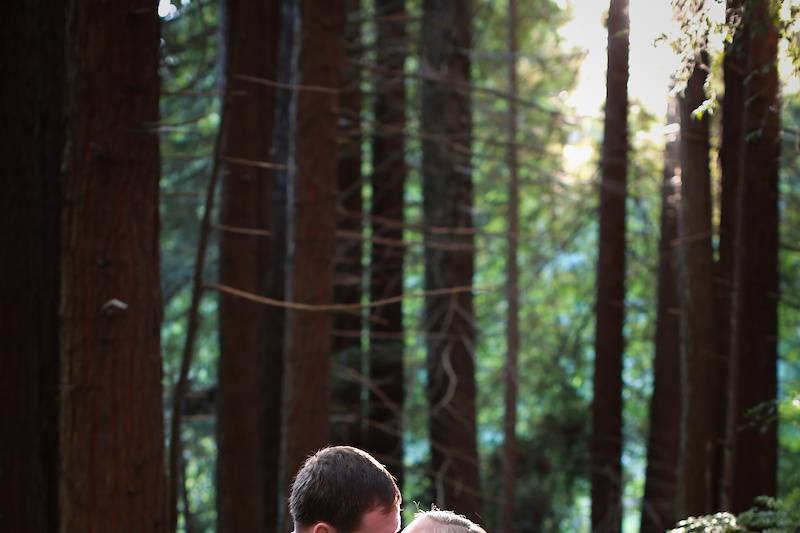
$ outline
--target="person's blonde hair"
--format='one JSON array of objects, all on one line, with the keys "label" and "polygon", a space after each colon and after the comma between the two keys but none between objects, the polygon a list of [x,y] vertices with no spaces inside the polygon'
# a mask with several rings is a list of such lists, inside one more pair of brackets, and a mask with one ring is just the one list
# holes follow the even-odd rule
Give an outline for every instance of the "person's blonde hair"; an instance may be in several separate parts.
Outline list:
[{"label": "person's blonde hair", "polygon": [[484,529],[464,516],[455,513],[451,511],[441,510],[434,507],[429,511],[420,511],[415,514],[414,521],[422,519],[427,519],[434,524],[434,529],[433,533],[487,533]]}]

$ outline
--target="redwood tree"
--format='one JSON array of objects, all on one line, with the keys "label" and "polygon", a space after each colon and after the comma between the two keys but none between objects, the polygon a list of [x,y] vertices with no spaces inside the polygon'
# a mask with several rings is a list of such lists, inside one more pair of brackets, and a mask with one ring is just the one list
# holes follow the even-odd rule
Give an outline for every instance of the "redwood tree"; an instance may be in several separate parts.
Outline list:
[{"label": "redwood tree", "polygon": [[[298,49],[281,51],[297,58],[288,78],[280,80],[292,87],[293,95],[290,107],[294,112],[289,129],[287,223],[286,300],[305,306],[330,306],[332,299],[332,257],[336,220],[337,161],[338,157],[338,92],[343,61],[342,36],[345,21],[343,0],[292,0],[293,24],[297,27],[293,45]],[[284,346],[284,376],[280,488],[286,492],[294,475],[309,454],[328,442],[331,316],[328,310],[292,306],[287,309]]]},{"label": "redwood tree", "polygon": [[159,21],[153,1],[136,0],[129,2],[90,1],[70,4],[67,17],[66,52],[67,117],[61,245],[60,368],[59,402],[60,434],[60,532],[160,532],[169,529],[169,515],[166,509],[160,339],[159,243],[158,236],[159,139],[154,127],[159,117]]},{"label": "redwood tree", "polygon": [[627,136],[629,31],[628,0],[611,0],[608,21],[608,62],[604,136],[601,165],[602,169],[599,216],[599,253],[597,271],[594,385],[592,407],[591,466],[592,526],[594,532],[617,532],[621,530],[622,508],[622,378],[624,343],[623,333],[625,289],[625,213],[628,140]]},{"label": "redwood tree", "polygon": [[[742,116],[744,105],[744,73],[746,66],[745,45],[746,38],[743,25],[739,25],[731,43],[727,44],[723,61],[724,93],[721,106],[721,143],[719,157],[721,174],[719,202],[720,206],[718,257],[714,265],[714,288],[716,336],[716,352],[713,365],[716,384],[718,391],[715,433],[713,488],[714,508],[721,508],[728,488],[723,486],[725,477],[723,472],[724,450],[726,441],[727,393],[730,351],[734,265],[734,248],[737,188],[739,183],[739,152],[742,136]],[[743,0],[728,0],[726,4],[728,24],[733,24],[741,14]]]},{"label": "redwood tree", "polygon": [[[375,128],[372,149],[373,160],[371,218],[373,239],[370,266],[370,299],[374,301],[401,296],[403,292],[403,275],[404,249],[402,245],[404,214],[404,191],[407,170],[405,160],[405,110],[406,102],[404,70],[406,55],[406,21],[405,0],[376,0],[376,61],[381,68],[374,75],[376,94],[374,104]],[[370,384],[367,437],[367,449],[388,466],[402,487],[403,478],[402,407],[404,402],[403,355],[403,311],[402,300],[394,303],[373,308],[369,322],[370,344],[369,372]]]},{"label": "redwood tree", "polygon": [[[678,278],[678,256],[675,243],[678,235],[678,223],[680,204],[680,141],[677,132],[668,137],[665,152],[665,161],[662,188],[659,253],[658,259],[655,352],[653,367],[654,380],[650,408],[645,489],[641,513],[641,533],[661,533],[670,528],[677,522],[676,509],[676,497],[680,427],[680,411],[675,408],[676,399],[680,397],[680,328]],[[671,126],[679,120],[676,100],[671,100],[668,106],[667,121]]]},{"label": "redwood tree", "polygon": [[[268,525],[283,531],[287,507],[282,504],[285,490],[281,480],[283,464],[281,452],[284,428],[282,407],[284,383],[284,354],[286,309],[280,306],[269,306],[266,326],[268,362],[265,378],[269,392],[265,404],[264,474],[266,485],[264,493],[265,503],[265,518]],[[271,262],[267,278],[268,296],[278,301],[285,300],[286,286],[287,229],[289,164],[293,145],[292,132],[294,117],[292,105],[295,100],[296,92],[288,90],[276,90],[272,153],[272,160],[279,165],[273,175],[271,202],[270,254]],[[296,58],[293,52],[296,32],[297,2],[279,0],[279,10],[278,81],[290,82],[296,78]]]},{"label": "redwood tree", "polygon": [[[223,25],[225,81],[230,95],[223,139],[224,166],[222,174],[220,256],[220,283],[256,294],[265,295],[269,264],[269,239],[272,169],[257,167],[257,163],[270,160],[275,89],[236,78],[241,75],[275,79],[277,68],[277,0],[227,0],[223,5]],[[260,467],[264,462],[265,423],[276,424],[275,420],[264,420],[265,405],[269,392],[265,384],[267,362],[270,355],[267,349],[267,333],[268,309],[263,305],[221,292],[219,299],[219,334],[220,348],[217,395],[217,443],[218,447],[217,498],[217,527],[220,532],[252,531],[272,531],[275,524],[266,522],[264,505],[275,504],[264,497],[266,471]]]},{"label": "redwood tree", "polygon": [[681,191],[682,199],[680,225],[681,285],[681,434],[678,509],[679,517],[708,513],[713,510],[712,484],[715,400],[719,397],[712,371],[712,359],[715,348],[712,284],[713,278],[713,265],[711,243],[711,201],[709,159],[709,121],[707,113],[699,116],[694,112],[705,100],[704,85],[707,74],[707,54],[699,53],[696,58],[692,73],[680,102],[681,168]]},{"label": "redwood tree", "polygon": [[[346,61],[342,74],[342,88],[339,107],[341,132],[338,167],[337,232],[334,255],[334,302],[357,305],[361,303],[363,278],[362,255],[362,215],[363,205],[361,165],[362,134],[361,119],[361,69],[358,63],[362,55],[360,0],[345,0],[347,19],[343,45]],[[363,447],[361,397],[363,382],[361,378],[363,354],[361,338],[363,320],[360,308],[334,312],[333,321],[332,350],[336,364],[332,376],[331,419],[331,442]]]},{"label": "redwood tree", "polygon": [[770,0],[758,0],[746,3],[745,22],[748,29],[746,78],[739,169],[740,182],[737,192],[734,293],[731,353],[729,441],[728,471],[730,491],[729,508],[736,513],[751,507],[755,497],[761,495],[775,496],[777,485],[777,314],[778,292],[778,172],[780,140],[777,59],[778,31],[772,18],[776,4]]},{"label": "redwood tree", "polygon": [[0,22],[0,63],[5,81],[0,86],[0,119],[5,126],[0,152],[3,161],[4,191],[0,204],[3,215],[0,230],[0,243],[8,258],[0,263],[0,300],[6,311],[0,323],[0,335],[4,340],[3,355],[0,359],[0,434],[4,435],[0,447],[0,530],[24,533],[43,533],[57,530],[57,494],[58,424],[56,407],[58,371],[58,323],[60,200],[60,169],[63,140],[62,103],[63,99],[64,11],[58,4],[45,2],[23,2],[7,6]]},{"label": "redwood tree", "polygon": [[[472,216],[472,191],[470,151],[472,128],[470,94],[462,88],[470,84],[471,11],[469,2],[461,0],[426,0],[423,6],[421,66],[426,75],[422,85],[422,129],[426,134],[422,143],[422,161],[425,281],[426,292],[468,287],[472,285],[474,268],[474,236]],[[441,294],[427,294],[424,307],[424,329],[427,343],[428,397],[433,481],[437,489],[436,504],[478,520],[480,508],[475,401],[475,331],[472,293],[466,290]]]}]

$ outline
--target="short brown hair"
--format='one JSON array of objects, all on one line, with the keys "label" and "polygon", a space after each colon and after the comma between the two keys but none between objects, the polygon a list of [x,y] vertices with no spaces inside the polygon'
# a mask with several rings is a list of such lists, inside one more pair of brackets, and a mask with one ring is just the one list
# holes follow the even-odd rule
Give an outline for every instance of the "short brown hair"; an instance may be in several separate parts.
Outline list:
[{"label": "short brown hair", "polygon": [[487,533],[484,529],[464,516],[455,513],[451,511],[441,510],[434,507],[431,511],[421,511],[415,514],[414,521],[419,520],[426,519],[434,523],[434,531],[437,533]]},{"label": "short brown hair", "polygon": [[381,508],[388,512],[401,501],[401,495],[394,479],[384,466],[363,450],[348,446],[335,446],[322,449],[307,459],[295,478],[291,490],[289,501],[290,512],[295,524],[309,526],[320,521],[328,523],[342,533],[347,533],[358,528],[364,515],[376,508]]}]

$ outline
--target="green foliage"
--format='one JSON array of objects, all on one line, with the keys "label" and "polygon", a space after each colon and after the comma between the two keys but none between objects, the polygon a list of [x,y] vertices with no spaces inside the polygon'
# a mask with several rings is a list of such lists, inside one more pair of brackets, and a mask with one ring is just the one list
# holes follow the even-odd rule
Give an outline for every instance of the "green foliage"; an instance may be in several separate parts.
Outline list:
[{"label": "green foliage", "polygon": [[788,56],[794,66],[796,76],[800,71],[800,5],[797,1],[783,0],[780,13],[779,26],[782,38],[787,42],[787,50]]},{"label": "green foliage", "polygon": [[[703,51],[709,54],[710,64],[706,66],[712,70],[718,69],[727,50],[739,28],[747,19],[756,0],[745,0],[742,7],[729,8],[724,0],[705,1],[697,0],[671,0],[674,14],[680,28],[675,34],[662,36],[682,59],[682,65],[675,76],[676,81],[675,92],[681,94],[690,76],[699,53]],[[780,39],[785,42],[787,56],[794,66],[794,76],[800,71],[800,2],[796,0],[769,0],[769,8],[772,20],[778,30]],[[714,87],[707,86],[708,99],[694,112],[695,116],[702,117],[703,113],[716,111],[718,102]]]},{"label": "green foliage", "polygon": [[[177,378],[181,354],[186,334],[186,322],[203,198],[210,171],[213,142],[219,121],[217,68],[219,44],[219,5],[209,0],[180,0],[162,21],[161,70],[161,266],[164,313],[161,335],[164,360],[164,388],[167,421],[171,418],[172,391]],[[214,485],[216,453],[213,417],[183,420],[183,459],[193,532],[213,532],[216,524],[215,489]],[[190,389],[206,389],[215,385],[218,348],[216,332],[216,298],[207,294],[200,307],[201,320],[194,363],[190,372]],[[208,257],[206,279],[216,278],[216,249],[213,236]],[[180,529],[185,532],[187,516],[181,503]]]},{"label": "green foliage", "polygon": [[[515,505],[517,511],[516,528],[521,531],[557,531],[572,530],[572,526],[567,526],[575,521],[574,510],[577,498],[586,488],[585,483],[588,435],[589,426],[586,419],[586,410],[582,401],[573,401],[571,407],[568,400],[563,411],[544,416],[538,423],[536,431],[523,434],[518,442],[519,458],[517,491]],[[501,463],[497,447],[487,461],[486,485],[483,489],[486,494],[500,494]],[[489,522],[496,522],[497,505],[487,508],[486,518]]]},{"label": "green foliage", "polygon": [[782,499],[769,498],[765,497],[758,500],[755,507],[742,513],[739,517],[739,522],[745,531],[758,531],[768,533],[796,533],[800,528],[800,489],[796,489]]},{"label": "green foliage", "polygon": [[[517,21],[520,51],[517,63],[519,85],[518,138],[507,137],[507,99],[474,96],[473,180],[475,184],[476,264],[475,286],[491,288],[476,293],[475,306],[479,335],[476,349],[479,441],[485,498],[484,513],[489,524],[495,524],[500,475],[498,455],[502,438],[503,407],[498,393],[502,390],[506,351],[504,282],[507,238],[506,210],[508,169],[506,159],[509,141],[517,142],[519,157],[521,235],[519,241],[521,351],[519,355],[518,435],[520,454],[516,509],[519,531],[559,531],[576,517],[576,501],[585,491],[586,438],[591,371],[593,272],[594,265],[593,186],[591,180],[563,174],[563,149],[570,131],[569,114],[560,95],[574,86],[580,55],[563,47],[557,30],[569,16],[555,1],[526,4]],[[507,92],[508,52],[507,3],[485,0],[474,2],[473,78],[477,85]]]},{"label": "green foliage", "polygon": [[738,524],[735,516],[729,513],[717,513],[717,514],[698,517],[691,517],[678,523],[678,527],[669,531],[671,533],[691,533],[698,532],[721,533],[730,533],[743,531]]},{"label": "green foliage", "polygon": [[691,517],[680,522],[677,528],[670,530],[670,533],[686,533],[701,532],[724,533],[797,533],[800,529],[800,489],[796,489],[786,497],[782,499],[763,497],[756,502],[756,506],[742,513],[738,516],[728,513],[720,513],[698,517]]},{"label": "green foliage", "polygon": [[778,408],[779,420],[779,495],[786,495],[800,485],[800,249],[797,245],[800,241],[800,93],[784,97],[782,120],[783,130],[781,152],[780,198],[779,202],[781,221],[781,247],[779,255],[780,279],[779,326],[779,374],[780,392]]}]

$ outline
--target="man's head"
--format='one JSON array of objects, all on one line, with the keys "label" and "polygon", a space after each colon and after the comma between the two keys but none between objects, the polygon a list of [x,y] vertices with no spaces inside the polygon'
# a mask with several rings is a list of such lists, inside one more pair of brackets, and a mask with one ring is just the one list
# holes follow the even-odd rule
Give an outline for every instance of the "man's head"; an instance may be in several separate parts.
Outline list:
[{"label": "man's head", "polygon": [[465,517],[449,511],[434,509],[430,511],[423,511],[416,514],[414,519],[403,531],[403,533],[486,533],[485,530]]},{"label": "man's head", "polygon": [[401,497],[394,479],[382,465],[366,452],[349,446],[336,446],[323,449],[307,459],[295,478],[288,501],[296,533],[396,533],[399,528],[399,512]]}]

